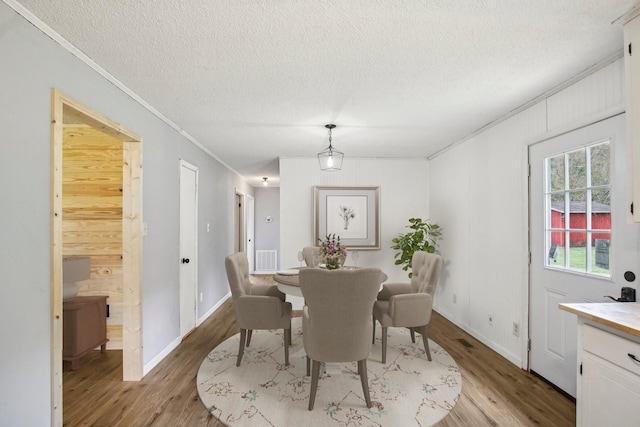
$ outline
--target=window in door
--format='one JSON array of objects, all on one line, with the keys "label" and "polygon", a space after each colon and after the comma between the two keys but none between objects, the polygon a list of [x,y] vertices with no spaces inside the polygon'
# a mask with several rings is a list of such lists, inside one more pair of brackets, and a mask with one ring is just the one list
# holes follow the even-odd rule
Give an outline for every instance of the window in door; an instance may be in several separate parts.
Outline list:
[{"label": "window in door", "polygon": [[611,232],[610,173],[610,141],[602,141],[581,148],[552,156],[545,159],[546,174],[545,199],[545,229],[546,267],[600,276],[610,277],[609,250],[612,236]]}]

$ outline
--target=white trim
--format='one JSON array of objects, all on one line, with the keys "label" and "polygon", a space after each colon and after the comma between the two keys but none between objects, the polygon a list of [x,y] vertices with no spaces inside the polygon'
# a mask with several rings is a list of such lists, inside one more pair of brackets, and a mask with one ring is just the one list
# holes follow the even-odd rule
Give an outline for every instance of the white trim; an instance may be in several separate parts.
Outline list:
[{"label": "white trim", "polygon": [[231,171],[236,174],[244,180],[244,177],[175,123],[152,106],[130,89],[123,83],[95,62],[89,57],[32,13],[22,5],[15,0],[1,0],[7,5],[58,44],[87,65],[150,112],[175,130],[192,143]]},{"label": "white trim", "polygon": [[[443,154],[452,148],[476,136],[518,114],[560,92],[570,86],[609,65],[622,58],[624,54],[622,47],[619,51],[575,75],[557,86],[525,103],[495,120],[490,122],[457,141],[446,146],[435,153],[427,157],[427,160],[431,160]],[[622,106],[623,111],[624,113],[624,106]],[[618,106],[615,110],[619,110]]]},{"label": "white trim", "polygon": [[[177,337],[150,361],[144,364],[143,371],[143,376],[150,372],[157,365],[174,350],[180,345],[182,341],[182,337]],[[197,320],[196,327],[200,326],[204,321],[224,303],[231,297],[231,293],[229,292],[203,316]]]},{"label": "white trim", "polygon": [[524,369],[522,360],[503,347],[498,345],[488,337],[480,334],[461,323],[453,317],[442,311],[434,309],[432,309],[449,321],[460,328],[468,334],[480,341],[482,345],[485,345],[515,365]]},{"label": "white trim", "polygon": [[229,291],[224,297],[202,316],[198,319],[197,318],[196,327],[200,326],[203,322],[228,300],[231,296],[231,292]]},{"label": "white trim", "polygon": [[143,377],[148,373],[157,365],[168,355],[181,343],[182,339],[181,337],[177,337],[167,346],[160,352],[150,361],[143,366]]}]

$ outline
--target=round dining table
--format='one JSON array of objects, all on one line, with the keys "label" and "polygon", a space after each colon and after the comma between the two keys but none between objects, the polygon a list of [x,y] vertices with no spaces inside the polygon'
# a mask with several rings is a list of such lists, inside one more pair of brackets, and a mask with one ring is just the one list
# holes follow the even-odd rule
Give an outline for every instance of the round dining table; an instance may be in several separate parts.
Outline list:
[{"label": "round dining table", "polygon": [[[295,296],[303,297],[299,281],[299,272],[301,269],[312,268],[314,267],[298,267],[279,271],[274,274],[273,278],[277,285],[279,290],[284,293]],[[388,280],[388,276],[382,271],[382,277],[381,284]],[[353,270],[362,267],[345,266],[341,269]]]}]

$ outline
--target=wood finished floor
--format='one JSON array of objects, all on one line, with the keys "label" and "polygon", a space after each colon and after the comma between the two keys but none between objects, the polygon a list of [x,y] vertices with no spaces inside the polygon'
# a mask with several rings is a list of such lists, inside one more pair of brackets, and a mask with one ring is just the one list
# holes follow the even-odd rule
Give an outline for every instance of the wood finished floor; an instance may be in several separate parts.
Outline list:
[{"label": "wood finished floor", "polygon": [[[93,352],[82,358],[79,371],[71,371],[65,363],[63,378],[63,417],[65,426],[127,426],[224,426],[206,411],[199,399],[196,388],[196,375],[202,361],[211,349],[227,338],[239,332],[236,326],[231,302],[227,301],[146,376],[139,382],[122,382],[121,351]],[[551,426],[558,427],[575,425],[575,404],[538,378],[520,369],[435,312],[429,330],[431,338],[449,352],[460,368],[463,381],[461,397],[450,414],[436,426],[442,427],[497,426]]]}]

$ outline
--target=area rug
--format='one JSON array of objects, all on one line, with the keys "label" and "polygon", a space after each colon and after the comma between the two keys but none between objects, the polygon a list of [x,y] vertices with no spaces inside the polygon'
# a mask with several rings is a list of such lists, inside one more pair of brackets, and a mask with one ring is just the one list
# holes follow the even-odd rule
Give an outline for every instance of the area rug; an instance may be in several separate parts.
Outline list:
[{"label": "area rug", "polygon": [[235,366],[239,343],[239,334],[227,339],[211,351],[202,363],[197,374],[197,389],[201,400],[209,412],[227,426],[395,426],[430,426],[444,418],[455,405],[460,395],[462,381],[458,366],[445,350],[430,339],[429,343],[432,361],[427,361],[420,336],[416,334],[416,344],[412,343],[407,328],[389,328],[387,363],[381,364],[381,328],[377,327],[377,339],[367,360],[367,366],[372,408],[366,408],[356,363],[328,364],[321,372],[314,410],[308,412],[308,404],[311,378],[306,376],[306,359],[302,342],[301,318],[293,318],[292,323],[292,343],[289,366],[284,365],[283,331],[254,331],[250,347],[246,348],[240,367]]}]

